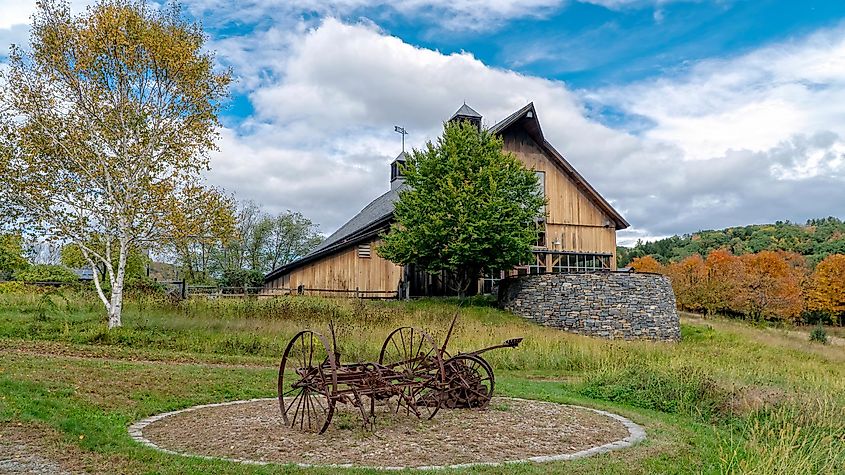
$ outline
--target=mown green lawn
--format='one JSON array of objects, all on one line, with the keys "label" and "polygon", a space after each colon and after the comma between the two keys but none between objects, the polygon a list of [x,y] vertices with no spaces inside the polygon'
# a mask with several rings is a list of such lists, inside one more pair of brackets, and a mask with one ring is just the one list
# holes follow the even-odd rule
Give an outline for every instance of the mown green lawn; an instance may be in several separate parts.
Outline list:
[{"label": "mown green lawn", "polygon": [[[90,473],[333,473],[337,470],[303,470],[285,466],[255,467],[162,454],[134,443],[125,432],[129,423],[150,415],[202,403],[274,396],[277,360],[290,337],[304,326],[324,329],[330,319],[338,326],[338,342],[346,360],[373,359],[391,328],[413,322],[442,338],[455,311],[462,314],[450,348],[467,350],[519,336],[527,338],[520,348],[489,353],[497,374],[497,394],[585,405],[619,413],[646,427],[649,439],[636,447],[574,462],[512,466],[506,470],[524,473],[842,473],[845,465],[845,347],[812,343],[791,333],[719,320],[684,324],[681,343],[605,342],[539,327],[495,309],[484,302],[360,302],[312,299],[194,302],[174,304],[141,298],[128,303],[124,329],[107,332],[97,302],[89,295],[65,291],[46,296],[26,293],[0,294],[0,445],[22,438],[54,460]],[[469,473],[501,473],[503,468],[473,468]]]}]

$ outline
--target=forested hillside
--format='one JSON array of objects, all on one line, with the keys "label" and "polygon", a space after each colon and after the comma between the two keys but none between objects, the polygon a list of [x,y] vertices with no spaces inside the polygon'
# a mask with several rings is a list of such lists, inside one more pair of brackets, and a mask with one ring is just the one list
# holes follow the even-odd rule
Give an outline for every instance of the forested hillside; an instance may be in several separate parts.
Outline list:
[{"label": "forested hillside", "polygon": [[696,253],[704,257],[714,250],[725,249],[736,255],[755,253],[766,250],[792,252],[805,256],[809,265],[814,266],[830,254],[845,254],[845,222],[835,217],[808,220],[804,225],[786,221],[763,225],[752,225],[728,228],[721,230],[707,230],[681,236],[675,236],[651,242],[639,242],[632,248],[618,247],[618,267],[626,267],[635,257],[652,256],[663,264],[679,261]]}]

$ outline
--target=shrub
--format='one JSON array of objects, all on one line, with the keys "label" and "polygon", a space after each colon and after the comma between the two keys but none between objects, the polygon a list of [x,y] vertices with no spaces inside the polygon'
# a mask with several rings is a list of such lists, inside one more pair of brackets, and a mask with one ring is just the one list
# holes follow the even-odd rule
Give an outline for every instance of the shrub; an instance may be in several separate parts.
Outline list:
[{"label": "shrub", "polygon": [[801,316],[801,320],[804,324],[811,325],[816,325],[833,324],[834,320],[833,316],[828,312],[820,310],[805,310]]},{"label": "shrub", "polygon": [[68,268],[60,265],[48,265],[40,264],[31,266],[24,270],[19,271],[14,275],[15,280],[25,282],[54,282],[69,283],[79,281],[78,275]]},{"label": "shrub", "polygon": [[725,406],[726,394],[718,388],[712,376],[701,368],[694,367],[668,368],[639,363],[634,363],[629,366],[621,368],[610,368],[588,375],[578,392],[587,397],[626,404],[636,407],[708,419]]},{"label": "shrub", "polygon": [[813,342],[817,342],[823,344],[828,344],[828,338],[827,333],[823,326],[819,325],[812,330],[809,336],[809,341]]},{"label": "shrub", "polygon": [[128,293],[143,295],[152,295],[164,293],[165,287],[160,283],[148,277],[142,277],[130,276],[126,278],[125,289]]},{"label": "shrub", "polygon": [[0,295],[4,294],[23,293],[27,290],[27,286],[24,282],[12,281],[6,282],[0,282]]},{"label": "shrub", "polygon": [[224,270],[221,282],[222,287],[261,287],[264,282],[264,275],[261,271],[254,270],[233,269],[235,270]]}]

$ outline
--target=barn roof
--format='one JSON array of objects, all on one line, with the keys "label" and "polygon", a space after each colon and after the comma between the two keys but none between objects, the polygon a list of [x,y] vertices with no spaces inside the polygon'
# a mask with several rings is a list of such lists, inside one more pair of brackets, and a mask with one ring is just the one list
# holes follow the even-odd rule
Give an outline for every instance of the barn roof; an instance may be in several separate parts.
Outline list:
[{"label": "barn roof", "polygon": [[282,274],[320,258],[335,251],[368,239],[377,234],[389,223],[393,215],[395,201],[398,200],[400,191],[407,189],[407,185],[402,184],[375,199],[349,221],[338,229],[304,257],[272,271],[265,277],[265,281],[271,280]]},{"label": "barn roof", "polygon": [[[294,269],[341,249],[370,239],[379,235],[392,220],[394,204],[398,199],[401,191],[408,188],[403,184],[378,197],[305,256],[297,260],[272,271],[265,276],[265,283]],[[512,126],[521,125],[540,146],[545,149],[553,160],[597,206],[610,216],[618,230],[629,226],[628,222],[585,180],[544,137],[532,102],[507,117],[490,128],[491,133],[501,134]],[[465,104],[452,116],[481,117],[479,113]]]},{"label": "barn roof", "polygon": [[373,223],[378,221],[383,218],[392,216],[394,209],[394,203],[399,197],[399,191],[407,188],[407,185],[403,185],[391,190],[375,199],[349,221],[328,237],[306,256],[307,257],[339,243],[342,243],[366,228]]}]

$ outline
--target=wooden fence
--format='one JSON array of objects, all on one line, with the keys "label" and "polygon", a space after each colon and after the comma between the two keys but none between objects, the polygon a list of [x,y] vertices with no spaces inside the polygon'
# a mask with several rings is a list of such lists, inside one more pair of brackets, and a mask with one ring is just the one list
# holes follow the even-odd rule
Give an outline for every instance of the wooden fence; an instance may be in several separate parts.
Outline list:
[{"label": "wooden fence", "polygon": [[296,296],[307,296],[340,297],[375,300],[392,299],[398,298],[398,291],[347,289],[310,288],[302,286],[294,288],[282,288],[266,289],[262,287],[224,287],[202,286],[187,286],[186,297],[226,298],[261,297]]},{"label": "wooden fence", "polygon": [[[361,299],[378,300],[396,299],[400,296],[398,291],[347,289],[310,288],[302,286],[294,288],[282,288],[266,289],[262,287],[226,287],[190,285],[183,281],[169,281],[165,282],[159,281],[158,284],[164,286],[166,292],[177,298],[185,299],[193,297],[204,298],[234,298],[257,297],[302,296],[340,297]],[[72,286],[81,288],[91,284],[88,282],[79,281],[75,282],[31,282],[27,285],[50,287]]]}]

